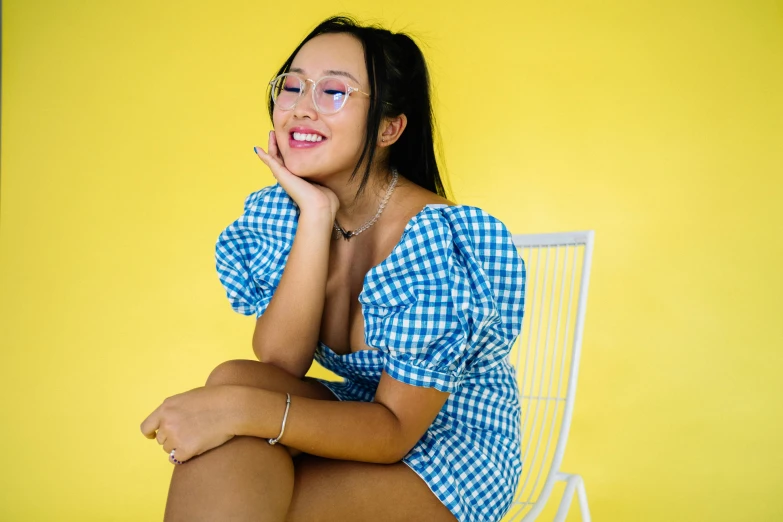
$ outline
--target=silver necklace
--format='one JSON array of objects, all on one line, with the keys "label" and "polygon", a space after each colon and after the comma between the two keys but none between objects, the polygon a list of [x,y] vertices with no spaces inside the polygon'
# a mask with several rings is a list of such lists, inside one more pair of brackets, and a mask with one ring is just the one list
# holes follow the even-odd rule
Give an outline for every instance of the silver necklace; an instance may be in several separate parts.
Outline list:
[{"label": "silver necklace", "polygon": [[391,182],[375,216],[359,228],[353,231],[347,231],[343,229],[335,218],[334,225],[334,230],[341,234],[343,239],[347,240],[358,235],[373,225],[377,221],[384,209],[396,185],[398,178],[398,174],[396,169],[392,169],[393,177]]}]

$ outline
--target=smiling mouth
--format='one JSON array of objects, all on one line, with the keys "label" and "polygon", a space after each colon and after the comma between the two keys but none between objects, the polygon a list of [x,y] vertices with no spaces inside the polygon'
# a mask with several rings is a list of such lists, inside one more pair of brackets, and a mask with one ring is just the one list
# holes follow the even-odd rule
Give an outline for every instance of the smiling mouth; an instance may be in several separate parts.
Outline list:
[{"label": "smiling mouth", "polygon": [[319,142],[323,141],[324,137],[320,135],[316,134],[309,134],[303,133],[295,132],[291,134],[293,141],[302,142]]},{"label": "smiling mouth", "polygon": [[295,131],[290,133],[289,146],[292,149],[308,149],[318,147],[328,139],[320,134],[309,132],[299,132]]}]

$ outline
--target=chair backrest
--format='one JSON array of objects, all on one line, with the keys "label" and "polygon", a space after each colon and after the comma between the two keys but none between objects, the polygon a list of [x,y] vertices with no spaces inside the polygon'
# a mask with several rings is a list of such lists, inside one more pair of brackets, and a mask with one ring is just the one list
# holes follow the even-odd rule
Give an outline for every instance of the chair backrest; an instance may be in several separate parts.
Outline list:
[{"label": "chair backrest", "polygon": [[510,361],[516,367],[521,403],[522,447],[522,475],[511,507],[505,520],[533,519],[542,509],[552,490],[565,450],[574,406],[594,238],[594,230],[562,233],[513,235],[513,240],[525,262],[526,280],[524,315],[521,333],[510,355]]}]

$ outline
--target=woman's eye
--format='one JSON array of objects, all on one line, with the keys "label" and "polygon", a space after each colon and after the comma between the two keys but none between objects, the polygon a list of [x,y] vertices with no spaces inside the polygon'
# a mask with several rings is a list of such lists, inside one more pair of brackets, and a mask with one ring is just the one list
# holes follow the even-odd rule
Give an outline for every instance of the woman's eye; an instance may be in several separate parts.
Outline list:
[{"label": "woman's eye", "polygon": [[291,87],[285,86],[283,89],[285,92],[298,93],[300,92],[300,88],[296,87]]},{"label": "woman's eye", "polygon": [[327,94],[331,96],[344,95],[345,95],[345,92],[343,91],[332,89],[328,89],[324,91]]}]

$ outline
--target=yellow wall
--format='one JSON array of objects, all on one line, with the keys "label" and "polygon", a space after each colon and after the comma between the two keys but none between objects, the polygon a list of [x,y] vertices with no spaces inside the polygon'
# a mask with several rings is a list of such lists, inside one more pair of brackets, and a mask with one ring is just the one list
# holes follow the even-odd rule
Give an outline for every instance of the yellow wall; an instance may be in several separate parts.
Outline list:
[{"label": "yellow wall", "polygon": [[159,446],[141,435],[138,424],[166,397],[201,385],[211,369],[226,358],[249,358],[253,320],[231,311],[213,268],[213,245],[218,232],[239,215],[245,195],[274,181],[250,149],[263,144],[269,125],[263,105],[264,86],[281,61],[312,26],[337,9],[413,31],[425,41],[432,68],[450,181],[459,202],[483,207],[518,232],[596,229],[596,247],[575,416],[563,469],[584,475],[595,521],[783,520],[781,431],[782,312],[783,22],[781,2],[751,0],[558,2],[522,1],[447,2],[346,0],[341,2],[67,2],[19,0],[3,2],[2,167],[0,213],[0,387],[1,431],[0,520],[157,520],[162,514],[171,467]]}]

